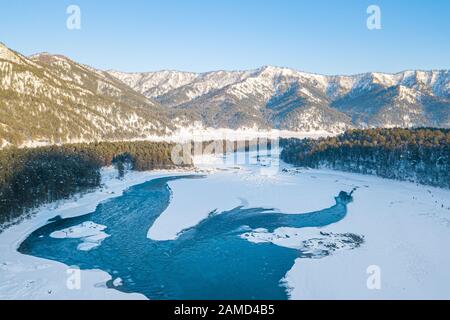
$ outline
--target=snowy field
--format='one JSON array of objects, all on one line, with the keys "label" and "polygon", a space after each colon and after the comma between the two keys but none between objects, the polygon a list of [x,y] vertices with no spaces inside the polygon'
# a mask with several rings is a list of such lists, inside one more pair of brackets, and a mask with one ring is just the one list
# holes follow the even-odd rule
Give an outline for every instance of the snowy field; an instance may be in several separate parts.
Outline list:
[{"label": "snowy field", "polygon": [[[188,179],[171,181],[172,199],[168,208],[148,231],[148,237],[157,240],[174,239],[184,229],[195,225],[211,212],[231,209],[237,206],[274,208],[282,213],[302,213],[324,209],[334,204],[334,198],[341,190],[349,192],[355,187],[354,201],[348,205],[348,216],[336,224],[323,228],[280,228],[271,233],[263,229],[247,231],[240,236],[251,242],[271,242],[276,245],[300,249],[304,252],[325,252],[310,258],[300,256],[282,281],[288,291],[291,299],[412,299],[425,298],[450,299],[450,267],[450,191],[374,177],[332,171],[295,169],[282,163],[278,173],[265,166],[234,164],[230,159],[225,163],[216,157],[196,157],[195,162],[206,179]],[[140,294],[127,294],[105,287],[111,276],[100,270],[82,271],[82,285],[80,290],[69,290],[66,285],[68,267],[60,263],[19,254],[16,249],[26,236],[55,216],[70,217],[92,212],[98,203],[108,198],[119,196],[127,187],[158,177],[186,172],[129,173],[121,180],[114,179],[115,171],[106,168],[102,174],[105,185],[101,190],[85,195],[76,201],[68,201],[43,207],[34,217],[8,229],[0,235],[0,299],[145,299]],[[99,225],[86,223],[70,230],[62,230],[53,237],[83,237],[83,250],[94,249],[108,234],[108,230]],[[367,282],[370,276],[367,272],[375,267],[379,272],[379,289],[368,289]],[[358,247],[347,241],[350,234],[360,235],[364,240]]]}]

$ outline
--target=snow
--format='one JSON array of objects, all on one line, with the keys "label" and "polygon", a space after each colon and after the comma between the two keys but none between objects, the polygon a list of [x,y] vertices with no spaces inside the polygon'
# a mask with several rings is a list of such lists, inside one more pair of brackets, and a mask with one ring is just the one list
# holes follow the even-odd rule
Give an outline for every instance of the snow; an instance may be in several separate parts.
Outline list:
[{"label": "snow", "polygon": [[248,127],[243,127],[237,130],[226,128],[217,128],[205,127],[200,123],[195,123],[188,126],[178,126],[177,130],[171,134],[164,137],[152,137],[155,139],[159,139],[163,141],[177,142],[196,141],[224,140],[237,141],[252,140],[256,138],[278,139],[279,138],[316,138],[332,135],[334,134],[327,131],[321,130],[302,132],[275,129],[267,130],[260,129],[256,126]]},{"label": "snow", "polygon": [[115,287],[122,286],[123,284],[123,280],[119,277],[117,278],[113,281],[113,286]]},{"label": "snow", "polygon": [[399,88],[399,95],[398,99],[406,101],[408,103],[412,104],[416,103],[418,98],[419,94],[416,90],[408,88],[402,85],[400,85]]},{"label": "snow", "polygon": [[106,232],[102,231],[106,229],[106,226],[100,225],[95,223],[91,221],[87,221],[82,223],[79,225],[71,227],[51,233],[50,237],[59,239],[70,238],[78,238],[83,241],[78,245],[77,250],[88,251],[97,247],[101,245],[101,242],[109,236]]},{"label": "snow", "polygon": [[241,235],[242,238],[254,243],[264,243],[269,242],[279,246],[301,250],[302,254],[315,258],[319,258],[333,253],[337,251],[354,249],[362,243],[364,238],[360,236],[347,233],[343,234],[328,233],[316,228],[303,228],[299,229],[286,227],[277,228],[273,233],[268,232],[264,229],[256,229],[252,232],[248,232]]},{"label": "snow", "polygon": [[[199,123],[195,123],[187,126],[177,125],[177,129],[165,135],[148,134],[145,138],[125,139],[115,140],[113,139],[107,140],[111,142],[126,141],[145,141],[158,142],[181,143],[196,141],[201,141],[224,140],[237,141],[252,140],[258,138],[274,139],[283,138],[316,138],[336,135],[339,132],[331,132],[324,130],[298,131],[271,129],[273,130],[268,130],[260,129],[256,126],[248,127],[243,127],[239,129],[219,128],[206,127]],[[56,142],[43,139],[45,140],[27,140],[17,147],[22,148],[33,148],[52,145],[62,145]],[[64,143],[92,143],[91,139],[66,139]],[[137,123],[135,118],[127,118],[128,125]],[[336,127],[343,128],[343,124],[337,122]],[[6,141],[0,148],[8,146]],[[174,124],[181,119],[175,119]],[[101,127],[100,122],[97,126]],[[149,129],[147,127],[142,129]]]}]

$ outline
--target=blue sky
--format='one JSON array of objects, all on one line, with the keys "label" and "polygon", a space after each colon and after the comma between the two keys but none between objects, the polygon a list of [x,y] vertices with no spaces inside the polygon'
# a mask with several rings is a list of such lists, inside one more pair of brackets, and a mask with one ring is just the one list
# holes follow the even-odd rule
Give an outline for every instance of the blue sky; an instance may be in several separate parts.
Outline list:
[{"label": "blue sky", "polygon": [[[44,51],[66,55],[77,61],[103,69],[114,69],[124,71],[149,71],[165,69],[197,71],[249,69],[267,65],[285,66],[305,71],[328,74],[350,74],[371,71],[395,72],[407,69],[448,69],[450,65],[450,0],[304,0],[131,0],[127,1],[109,0],[27,0],[0,0],[0,41],[26,55]],[[67,30],[66,25],[66,7],[71,4],[77,4],[81,10],[81,30]],[[380,5],[382,30],[370,30],[366,28],[367,7],[372,4]]]}]

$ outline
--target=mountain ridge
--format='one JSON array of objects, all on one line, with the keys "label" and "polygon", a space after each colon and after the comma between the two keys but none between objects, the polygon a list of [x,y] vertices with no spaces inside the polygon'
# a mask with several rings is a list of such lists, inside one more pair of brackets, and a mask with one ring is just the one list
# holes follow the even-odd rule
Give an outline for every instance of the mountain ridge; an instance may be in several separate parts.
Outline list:
[{"label": "mountain ridge", "polygon": [[[215,127],[220,126],[236,128],[245,123],[297,131],[325,129],[332,132],[339,131],[343,128],[357,127],[398,126],[403,127],[426,126],[449,127],[450,120],[445,111],[449,111],[450,87],[450,72],[444,69],[427,71],[409,70],[397,73],[383,73],[371,72],[347,76],[328,76],[303,72],[290,69],[270,66],[265,66],[258,69],[242,71],[197,73],[170,71],[171,81],[168,86],[161,87],[151,81],[162,74],[158,72],[129,74],[117,72],[110,73],[125,82],[135,90],[159,102],[164,106],[177,110],[192,110],[192,115],[197,115],[196,120],[204,121],[209,126]],[[273,108],[273,102],[282,94],[284,103],[290,100],[291,112],[287,112],[285,107],[282,114],[277,114],[277,108]],[[226,111],[232,109],[232,115],[225,119],[227,111],[219,121],[212,116],[220,111]],[[333,117],[343,120],[350,116],[350,122],[341,123],[337,126],[324,118],[334,119]],[[223,83],[208,81],[208,77],[221,74]],[[253,109],[267,109],[260,115],[250,114]],[[305,123],[305,117],[316,121],[312,126]],[[237,114],[243,116],[243,120],[233,120]],[[315,110],[316,115],[305,114],[309,110]],[[438,109],[439,117],[435,117],[433,108]],[[287,114],[287,121],[278,118]],[[152,88],[159,88],[157,94]],[[290,97],[285,96],[291,91]],[[277,119],[274,123],[270,120]]]},{"label": "mountain ridge", "polygon": [[112,70],[104,71],[74,61],[62,55],[41,53],[26,57],[0,43],[0,146],[39,142],[46,144],[82,141],[94,141],[130,139],[162,139],[186,128],[235,129],[251,128],[257,130],[283,130],[308,133],[323,132],[334,134],[352,128],[383,127],[450,127],[450,72],[446,69],[425,71],[421,70],[408,70],[396,73],[369,72],[353,75],[323,75],[267,65],[256,69],[232,71],[221,70],[201,73],[170,70],[126,73]]}]

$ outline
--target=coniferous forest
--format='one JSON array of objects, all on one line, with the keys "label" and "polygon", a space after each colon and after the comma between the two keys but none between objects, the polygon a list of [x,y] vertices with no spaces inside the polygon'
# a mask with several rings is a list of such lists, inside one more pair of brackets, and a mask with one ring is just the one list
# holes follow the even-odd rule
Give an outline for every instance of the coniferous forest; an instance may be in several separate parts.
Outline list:
[{"label": "coniferous forest", "polygon": [[327,168],[357,173],[376,175],[381,177],[415,182],[439,187],[450,188],[450,129],[425,128],[411,129],[380,129],[351,130],[335,137],[322,138],[317,140],[309,139],[281,139],[280,144],[283,149],[281,155],[282,160],[293,165],[314,168]]},{"label": "coniferous forest", "polygon": [[118,168],[120,178],[123,173],[125,165],[139,171],[174,168],[175,166],[171,159],[171,152],[174,145],[169,143],[137,141],[139,142],[104,142],[84,144],[70,144],[59,146],[51,146],[28,149],[10,148],[0,150],[0,224],[15,218],[42,204],[69,197],[77,193],[91,190],[101,184],[100,167],[114,165]]}]

